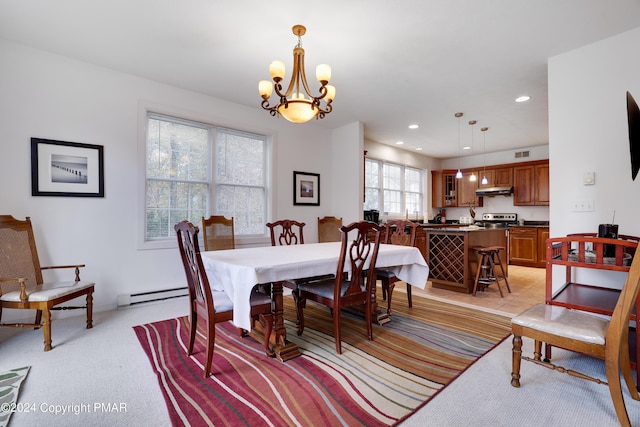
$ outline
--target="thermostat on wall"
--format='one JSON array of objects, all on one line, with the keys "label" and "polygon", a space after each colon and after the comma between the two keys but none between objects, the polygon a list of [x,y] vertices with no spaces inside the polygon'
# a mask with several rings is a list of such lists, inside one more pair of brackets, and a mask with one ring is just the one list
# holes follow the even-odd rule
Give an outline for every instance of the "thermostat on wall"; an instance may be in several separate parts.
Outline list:
[{"label": "thermostat on wall", "polygon": [[583,176],[583,184],[586,185],[594,185],[595,183],[595,172],[585,172]]}]

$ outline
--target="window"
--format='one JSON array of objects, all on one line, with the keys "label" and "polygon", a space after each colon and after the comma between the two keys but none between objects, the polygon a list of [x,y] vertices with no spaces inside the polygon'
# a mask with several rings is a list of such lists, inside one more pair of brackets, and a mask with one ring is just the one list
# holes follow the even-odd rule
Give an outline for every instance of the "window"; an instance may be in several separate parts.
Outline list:
[{"label": "window", "polygon": [[185,218],[199,226],[203,217],[212,214],[234,217],[235,236],[262,236],[265,232],[267,197],[267,138],[264,136],[156,114],[147,113],[146,153],[145,212],[144,241],[154,241],[174,239],[174,225]]},{"label": "window", "polygon": [[387,215],[397,216],[409,214],[423,213],[423,170],[371,159],[366,159],[365,190],[365,210],[376,209]]},{"label": "window", "polygon": [[266,138],[262,136],[220,128],[216,134],[216,172],[214,180],[216,186],[215,195],[215,213],[229,217],[234,217],[234,229],[236,236],[263,235],[265,230],[266,218]]}]

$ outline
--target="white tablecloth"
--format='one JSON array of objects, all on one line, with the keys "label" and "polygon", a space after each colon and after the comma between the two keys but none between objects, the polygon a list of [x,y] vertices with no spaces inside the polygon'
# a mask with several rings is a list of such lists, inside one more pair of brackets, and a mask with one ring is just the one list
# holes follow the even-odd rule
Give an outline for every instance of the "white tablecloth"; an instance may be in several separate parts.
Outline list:
[{"label": "white tablecloth", "polygon": [[[215,251],[202,252],[202,258],[210,284],[213,289],[224,289],[234,303],[234,315],[233,322],[236,326],[246,329],[251,329],[250,308],[250,292],[255,285],[327,274],[336,274],[341,242],[331,242],[284,246],[273,246]],[[419,250],[414,247],[380,244],[376,268],[392,268],[397,277],[414,286],[424,288],[427,282],[429,269]]]}]

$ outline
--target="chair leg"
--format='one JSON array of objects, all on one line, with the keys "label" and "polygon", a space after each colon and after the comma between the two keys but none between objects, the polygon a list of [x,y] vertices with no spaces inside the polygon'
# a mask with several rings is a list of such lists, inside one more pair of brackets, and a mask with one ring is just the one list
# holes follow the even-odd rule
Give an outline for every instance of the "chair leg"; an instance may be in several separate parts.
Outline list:
[{"label": "chair leg", "polygon": [[610,393],[619,422],[624,427],[628,426],[632,427],[626,409],[622,392],[620,377],[620,357],[612,357],[613,360],[605,360],[605,365],[606,375]]},{"label": "chair leg", "polygon": [[42,310],[36,310],[36,315],[34,323],[37,325],[34,329],[39,329],[41,324],[42,324]]},{"label": "chair leg", "polygon": [[273,314],[262,314],[258,317],[264,328],[264,340],[263,342],[265,350],[265,354],[269,357],[273,357],[276,353],[269,347],[271,333],[273,329]]},{"label": "chair leg", "polygon": [[382,277],[381,282],[382,296],[382,300],[386,300],[387,298],[388,283],[388,279]]},{"label": "chair leg", "polygon": [[391,304],[393,291],[395,287],[395,282],[392,281],[388,279],[384,279],[387,281],[388,296],[387,301],[387,314],[391,315]]},{"label": "chair leg", "polygon": [[43,316],[43,322],[44,344],[44,352],[52,350],[51,329],[51,314],[49,309],[45,309],[47,310],[42,310]]},{"label": "chair leg", "polygon": [[636,386],[631,370],[630,359],[629,354],[628,335],[628,331],[624,338],[622,343],[620,364],[624,379],[628,389],[631,395],[634,400],[640,400],[640,395]]},{"label": "chair leg", "polygon": [[511,385],[514,387],[520,387],[520,371],[521,365],[522,343],[522,337],[514,334],[513,340],[512,355],[512,362]]},{"label": "chair leg", "polygon": [[197,314],[196,312],[192,312],[190,318],[190,335],[188,348],[187,355],[190,356],[193,354],[193,349],[195,340],[197,325]]},{"label": "chair leg", "polygon": [[340,307],[336,307],[333,311],[334,333],[336,349],[337,354],[342,354],[341,345],[341,337],[340,324],[341,312]]},{"label": "chair leg", "polygon": [[86,307],[87,321],[86,328],[90,330],[93,326],[92,312],[93,310],[93,291],[89,291],[87,295],[86,300]]},{"label": "chair leg", "polygon": [[407,289],[408,307],[411,308],[412,308],[412,287],[408,282],[407,285]]},{"label": "chair leg", "polygon": [[207,325],[207,332],[206,343],[207,347],[206,356],[206,360],[204,372],[204,378],[208,378],[210,375],[213,355],[214,353],[215,338],[216,332],[215,328],[216,326],[215,322],[209,321]]},{"label": "chair leg", "polygon": [[298,297],[296,302],[297,322],[297,331],[296,331],[298,336],[302,335],[304,328],[304,315],[303,310],[306,302],[306,298],[300,298],[300,296],[298,293]]},{"label": "chair leg", "polygon": [[501,261],[501,258],[498,250],[497,252],[496,250],[495,254],[499,265],[501,270],[502,276],[506,285],[506,287],[509,293],[511,293],[511,292],[507,277],[505,273],[503,265]]}]

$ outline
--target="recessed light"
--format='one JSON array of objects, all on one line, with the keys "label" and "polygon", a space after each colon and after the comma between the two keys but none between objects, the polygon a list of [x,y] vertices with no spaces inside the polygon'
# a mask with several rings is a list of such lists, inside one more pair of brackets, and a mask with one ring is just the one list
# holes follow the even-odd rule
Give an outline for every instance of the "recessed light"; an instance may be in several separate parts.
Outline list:
[{"label": "recessed light", "polygon": [[398,141],[397,140],[396,145],[402,145],[405,143],[402,141]]},{"label": "recessed light", "polygon": [[418,147],[414,150],[418,151],[422,151],[423,150],[422,147]]},{"label": "recessed light", "polygon": [[467,146],[463,147],[463,150],[469,150],[472,148],[470,146]]},{"label": "recessed light", "polygon": [[514,101],[519,103],[528,101],[532,98],[531,97],[527,95],[523,95],[515,99],[516,100]]},{"label": "recessed light", "polygon": [[412,124],[408,126],[410,130],[411,129],[415,129],[419,128],[419,125],[417,124]]}]

